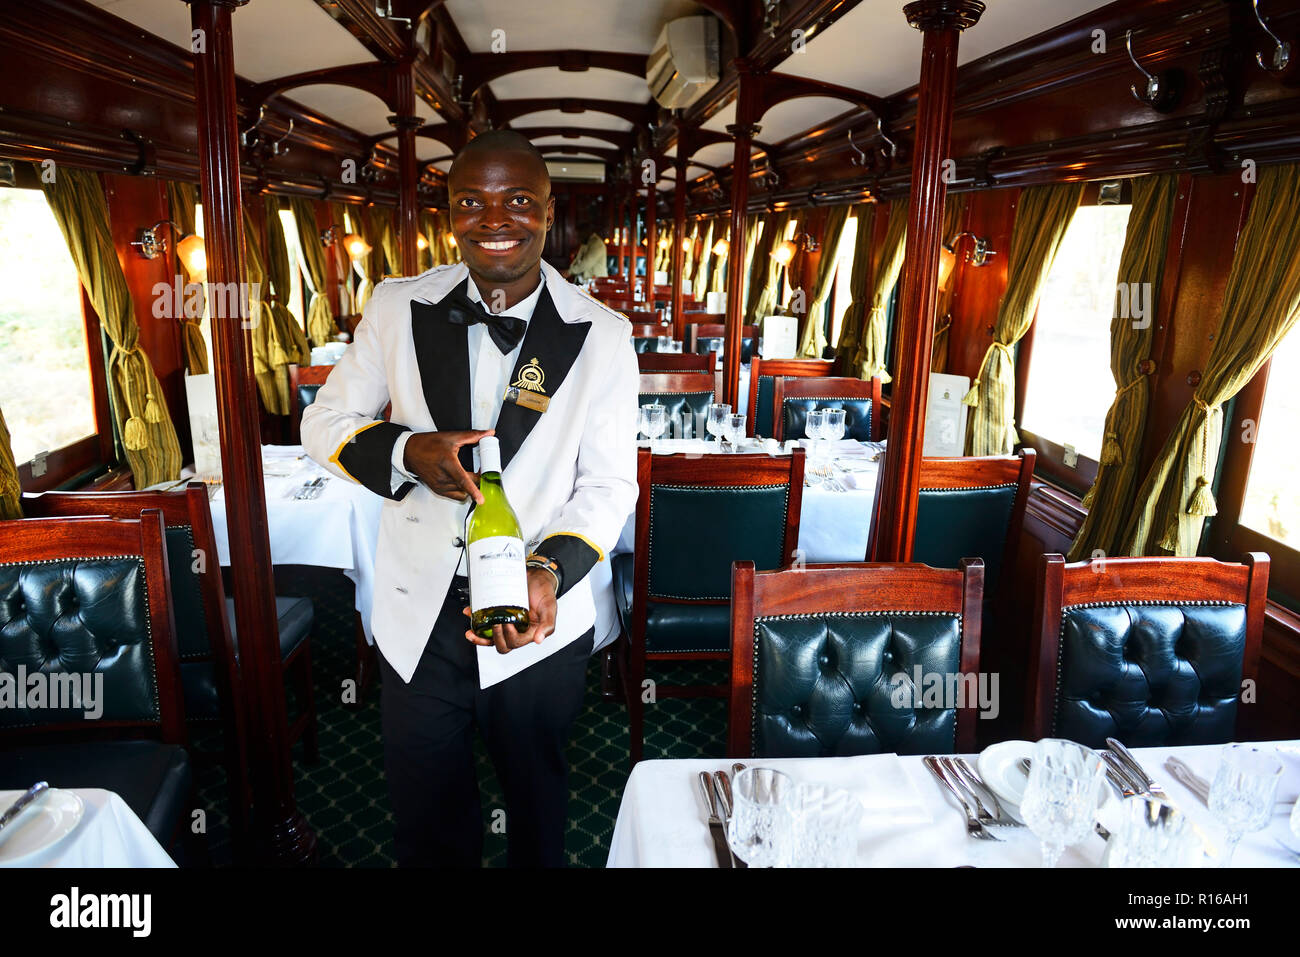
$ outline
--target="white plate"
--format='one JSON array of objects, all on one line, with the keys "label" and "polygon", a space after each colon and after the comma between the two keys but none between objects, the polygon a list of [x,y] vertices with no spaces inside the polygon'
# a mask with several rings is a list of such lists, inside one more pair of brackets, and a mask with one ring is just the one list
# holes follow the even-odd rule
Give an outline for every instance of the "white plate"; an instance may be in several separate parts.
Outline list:
[{"label": "white plate", "polygon": [[1018,740],[1011,740],[992,745],[979,754],[976,761],[976,767],[980,777],[995,794],[1003,808],[1019,820],[1018,810],[1027,784],[1027,774],[1019,767],[1021,759],[1033,757],[1034,742]]},{"label": "white plate", "polygon": [[[84,814],[83,800],[71,791],[51,788],[24,811],[0,832],[0,866],[11,866],[21,864],[60,841],[74,829]],[[25,792],[19,791],[0,791],[0,808],[7,808]]]}]

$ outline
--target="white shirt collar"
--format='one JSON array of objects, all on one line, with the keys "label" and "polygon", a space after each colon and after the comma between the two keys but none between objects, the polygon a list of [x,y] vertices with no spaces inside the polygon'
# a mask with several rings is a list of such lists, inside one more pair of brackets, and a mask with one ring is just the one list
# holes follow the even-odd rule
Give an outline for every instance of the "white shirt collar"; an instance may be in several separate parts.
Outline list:
[{"label": "white shirt collar", "polygon": [[[519,318],[526,322],[530,320],[538,302],[545,284],[545,274],[539,277],[538,287],[529,295],[514,305],[503,310],[500,314]],[[468,277],[468,285],[467,294],[471,301],[478,302],[484,301],[472,275]]]}]

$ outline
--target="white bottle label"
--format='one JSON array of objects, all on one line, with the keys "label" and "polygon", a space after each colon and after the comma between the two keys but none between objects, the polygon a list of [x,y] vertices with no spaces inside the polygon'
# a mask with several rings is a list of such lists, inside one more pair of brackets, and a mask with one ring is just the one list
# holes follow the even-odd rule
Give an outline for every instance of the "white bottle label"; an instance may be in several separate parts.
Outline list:
[{"label": "white bottle label", "polygon": [[492,536],[468,544],[469,572],[472,612],[500,606],[529,608],[524,542],[518,538],[506,536]]}]

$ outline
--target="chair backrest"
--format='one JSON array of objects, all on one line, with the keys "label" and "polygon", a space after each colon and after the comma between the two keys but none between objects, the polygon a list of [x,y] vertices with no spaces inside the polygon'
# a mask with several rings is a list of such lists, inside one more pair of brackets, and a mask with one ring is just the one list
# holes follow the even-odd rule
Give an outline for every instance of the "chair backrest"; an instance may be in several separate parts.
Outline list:
[{"label": "chair backrest", "polygon": [[[162,515],[152,509],[131,520],[85,517],[61,519],[22,519],[0,522],[0,674],[26,693],[26,700],[0,710],[0,727],[7,737],[39,738],[59,732],[84,736],[155,737],[171,743],[185,743],[184,713],[171,606]],[[46,682],[47,697],[37,707],[30,697],[33,675]]]},{"label": "chair backrest", "polygon": [[[672,328],[652,319],[645,321],[632,320],[631,335],[635,338],[641,338],[656,339],[661,335],[669,333]],[[629,319],[633,318],[629,315]]]},{"label": "chair backrest", "polygon": [[710,352],[706,355],[690,353],[660,353],[652,350],[638,354],[638,363],[641,372],[704,372],[712,374],[716,371],[715,353]]},{"label": "chair backrest", "polygon": [[923,458],[920,469],[917,522],[913,542],[912,560],[936,567],[954,568],[962,557],[977,556],[984,560],[986,593],[996,591],[1003,568],[1013,568],[1035,463],[1034,449],[1025,449],[1020,455],[979,457]]},{"label": "chair backrest", "polygon": [[[687,324],[703,324],[724,326],[726,318],[725,313],[713,313],[702,311],[683,310]],[[716,333],[720,335],[723,333]]]},{"label": "chair backrest", "polygon": [[776,359],[764,360],[756,355],[751,359],[749,385],[748,412],[749,420],[753,425],[753,435],[774,438],[773,415],[774,383],[776,377],[832,377],[834,370],[834,361],[813,359]]},{"label": "chair backrest", "polygon": [[979,653],[982,606],[982,562],[973,558],[952,571],[915,564],[810,565],[785,571],[756,572],[752,563],[738,561],[732,573],[732,664],[729,746],[731,755],[763,758],[841,756],[887,752],[910,754],[976,751],[975,733],[978,707],[991,705],[988,690],[979,688]]},{"label": "chair backrest", "polygon": [[1061,554],[1044,555],[1039,564],[1035,621],[1036,639],[1030,652],[1028,731],[1033,738],[1058,735],[1098,749],[1111,736],[1132,747],[1221,744],[1237,739],[1238,702],[1245,681],[1257,675],[1267,594],[1269,559],[1264,553],[1249,553],[1242,565],[1205,558],[1110,558],[1067,564]]},{"label": "chair backrest", "polygon": [[598,294],[596,298],[600,299],[606,306],[619,312],[626,314],[634,310],[638,302],[630,298],[626,298],[618,296],[613,296],[603,297]]},{"label": "chair backrest", "polygon": [[[659,314],[652,310],[631,310],[624,313],[633,325],[635,335],[658,335],[666,329],[661,324]],[[656,330],[652,332],[637,332],[636,328],[652,328]]]},{"label": "chair backrest", "polygon": [[765,454],[651,455],[649,448],[638,449],[639,496],[635,522],[636,556],[632,619],[639,625],[646,621],[647,603],[726,605],[731,594],[731,566],[734,561],[748,560],[763,568],[788,567],[797,547],[804,465],[803,449],[796,449],[791,455],[773,456]]},{"label": "chair backrest", "polygon": [[239,741],[238,731],[242,718],[238,656],[228,619],[227,606],[207,493],[202,483],[192,482],[183,489],[160,491],[91,492],[49,492],[24,496],[24,514],[33,517],[105,516],[120,519],[138,518],[145,509],[160,512],[164,523],[171,599],[187,716],[193,720],[222,720]]},{"label": "chair backrest", "polygon": [[669,420],[680,420],[682,413],[688,410],[700,421],[699,416],[707,414],[708,406],[714,402],[716,383],[715,375],[707,372],[642,372],[639,377],[639,405],[659,403],[666,407]]},{"label": "chair backrest", "polygon": [[300,366],[291,363],[288,367],[289,375],[291,444],[296,444],[299,440],[299,429],[303,410],[314,402],[319,389],[326,381],[335,366]]},{"label": "chair backrest", "polygon": [[843,408],[846,412],[846,438],[862,441],[878,441],[880,437],[880,379],[863,380],[855,378],[826,376],[795,378],[778,377],[774,380],[772,413],[775,438],[782,441],[806,437],[805,426],[808,412],[820,408]]},{"label": "chair backrest", "polygon": [[[725,341],[725,325],[722,321],[715,322],[694,321],[685,323],[685,350],[700,353],[710,351],[723,353]],[[750,362],[759,336],[758,325],[744,325],[742,329],[742,340],[741,359],[742,363]],[[691,314],[686,317],[693,320],[696,316],[721,319],[726,318],[716,314]]]}]

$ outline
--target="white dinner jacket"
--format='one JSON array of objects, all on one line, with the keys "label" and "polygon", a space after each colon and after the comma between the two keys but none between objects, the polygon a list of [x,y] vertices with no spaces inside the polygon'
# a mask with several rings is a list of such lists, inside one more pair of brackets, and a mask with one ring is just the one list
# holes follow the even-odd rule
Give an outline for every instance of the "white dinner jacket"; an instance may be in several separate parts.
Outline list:
[{"label": "white dinner jacket", "polygon": [[[470,422],[467,327],[447,321],[446,295],[469,280],[465,264],[438,267],[412,278],[386,280],[375,289],[349,347],[302,416],[301,441],[312,458],[339,477],[363,484],[384,498],[374,580],[373,633],[383,655],[403,679],[410,682],[441,608],[462,551],[458,543],[470,505],[438,496],[422,484],[394,482],[392,447],[401,432],[468,429]],[[543,641],[502,655],[493,648],[477,648],[481,687],[493,685],[565,646],[594,626],[597,600],[612,604],[613,594],[594,595],[589,568],[608,557],[637,501],[636,438],[638,368],[627,319],[585,294],[543,262],[544,290],[528,326],[510,383],[550,399],[544,413],[507,400],[495,424],[502,451],[504,489],[518,517],[528,549],[556,558],[565,574],[554,633]],[[393,405],[388,423],[379,418],[388,402]]]}]

